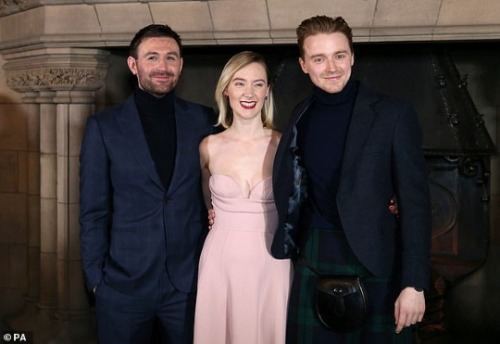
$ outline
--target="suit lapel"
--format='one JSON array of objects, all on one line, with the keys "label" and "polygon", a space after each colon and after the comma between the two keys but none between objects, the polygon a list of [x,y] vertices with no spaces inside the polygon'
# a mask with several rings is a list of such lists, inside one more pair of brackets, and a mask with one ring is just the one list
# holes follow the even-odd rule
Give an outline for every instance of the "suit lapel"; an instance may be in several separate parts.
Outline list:
[{"label": "suit lapel", "polygon": [[122,112],[118,117],[117,121],[126,139],[128,149],[153,182],[162,189],[164,188],[156,170],[155,165],[151,156],[147,142],[144,133],[138,111],[132,96],[127,99],[123,107]]},{"label": "suit lapel", "polygon": [[313,98],[311,97],[293,111],[288,121],[289,121],[285,131],[280,141],[280,144],[276,153],[273,168],[273,184],[279,187],[279,177],[282,173],[281,169],[287,167],[283,165],[283,160],[288,152],[290,146],[294,140],[296,140],[297,131],[296,127],[300,119],[309,107],[313,100]]},{"label": "suit lapel", "polygon": [[352,164],[360,153],[364,145],[366,139],[371,129],[373,121],[377,114],[373,108],[373,103],[378,99],[372,94],[368,94],[361,85],[354,106],[349,128],[347,134],[343,158],[341,176],[348,174]]},{"label": "suit lapel", "polygon": [[174,164],[170,183],[168,187],[168,191],[175,190],[175,189],[182,179],[182,177],[185,172],[186,159],[192,153],[185,151],[191,147],[190,141],[193,139],[190,134],[193,124],[190,120],[190,116],[185,112],[189,111],[175,99],[175,112],[176,134],[176,151]]}]

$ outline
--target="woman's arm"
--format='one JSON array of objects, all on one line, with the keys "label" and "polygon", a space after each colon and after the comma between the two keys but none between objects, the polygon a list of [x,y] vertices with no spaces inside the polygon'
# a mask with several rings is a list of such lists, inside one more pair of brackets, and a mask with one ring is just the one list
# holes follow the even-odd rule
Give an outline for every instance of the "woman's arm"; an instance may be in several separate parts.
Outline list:
[{"label": "woman's arm", "polygon": [[209,179],[211,175],[209,168],[209,159],[208,142],[210,139],[210,135],[202,140],[199,146],[200,163],[202,180],[202,188],[204,199],[205,204],[208,210],[212,209],[211,195],[209,188]]}]

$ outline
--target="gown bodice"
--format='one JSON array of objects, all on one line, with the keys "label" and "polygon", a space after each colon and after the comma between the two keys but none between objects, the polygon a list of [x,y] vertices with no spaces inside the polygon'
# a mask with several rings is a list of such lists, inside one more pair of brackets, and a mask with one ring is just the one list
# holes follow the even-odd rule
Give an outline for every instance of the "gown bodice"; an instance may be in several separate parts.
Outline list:
[{"label": "gown bodice", "polygon": [[220,174],[213,174],[210,178],[209,185],[212,197],[212,202],[215,212],[214,228],[235,228],[239,230],[256,230],[270,232],[274,232],[277,225],[277,214],[272,187],[272,177],[264,178],[252,187],[247,195],[244,194],[238,182],[228,175]]}]

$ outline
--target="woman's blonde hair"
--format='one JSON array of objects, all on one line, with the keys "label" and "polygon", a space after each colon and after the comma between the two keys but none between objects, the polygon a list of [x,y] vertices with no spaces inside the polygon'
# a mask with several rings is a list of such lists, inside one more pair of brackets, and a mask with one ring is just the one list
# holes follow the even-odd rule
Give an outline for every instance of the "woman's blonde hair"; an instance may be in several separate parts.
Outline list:
[{"label": "woman's blonde hair", "polygon": [[270,85],[269,84],[269,70],[262,55],[251,51],[244,51],[233,56],[226,64],[222,71],[217,84],[215,92],[215,98],[219,111],[218,120],[216,126],[221,125],[225,128],[227,128],[232,125],[233,119],[233,112],[229,105],[229,99],[224,94],[225,91],[236,73],[243,68],[252,63],[259,63],[264,67],[268,81],[269,91],[264,103],[261,113],[261,119],[265,128],[274,128],[273,120],[274,110],[274,101]]}]

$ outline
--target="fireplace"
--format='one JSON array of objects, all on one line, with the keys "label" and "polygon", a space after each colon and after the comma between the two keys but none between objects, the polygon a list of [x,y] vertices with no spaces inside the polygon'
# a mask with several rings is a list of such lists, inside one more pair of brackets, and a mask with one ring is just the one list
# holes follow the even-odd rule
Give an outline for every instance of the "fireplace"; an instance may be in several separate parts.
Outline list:
[{"label": "fireplace", "polygon": [[[380,44],[355,46],[355,62],[352,75],[377,90],[394,95],[412,102],[419,117],[423,133],[423,147],[428,167],[433,209],[432,253],[433,269],[447,282],[454,283],[481,266],[486,257],[489,234],[489,190],[490,156],[496,153],[496,148],[486,129],[483,118],[476,108],[467,88],[467,76],[459,73],[452,58],[456,45],[436,44]],[[307,75],[302,72],[298,64],[296,46],[285,45],[281,46],[231,46],[214,48],[187,47],[185,53],[185,71],[177,91],[180,96],[216,107],[212,97],[217,79],[227,59],[236,52],[247,49],[253,49],[265,55],[270,67],[277,111],[276,124],[279,129],[283,128],[294,106],[311,93],[311,84]]]},{"label": "fireplace", "polygon": [[[443,44],[380,44],[356,46],[353,75],[375,89],[406,99],[413,104],[418,114],[423,133],[423,147],[427,163],[432,202],[433,221],[432,238],[432,286],[427,298],[427,314],[419,330],[420,338],[425,339],[445,332],[446,315],[445,308],[445,295],[449,289],[482,266],[487,257],[489,241],[489,214],[490,210],[489,193],[490,158],[497,150],[485,127],[483,116],[479,114],[467,88],[467,76],[460,74],[452,58],[454,46]],[[178,93],[184,97],[216,107],[212,100],[216,82],[223,65],[233,53],[247,49],[253,49],[265,55],[270,66],[278,116],[276,122],[278,129],[282,129],[295,104],[310,93],[311,85],[308,76],[304,75],[297,62],[297,47],[285,46],[230,47],[218,48],[216,53],[210,48],[187,48],[184,66],[191,66],[178,88]]]}]

